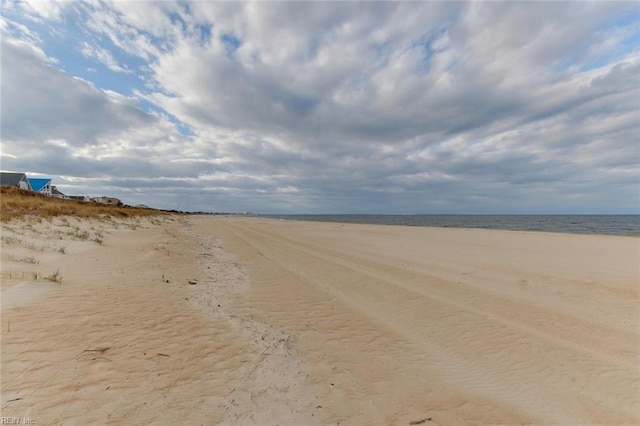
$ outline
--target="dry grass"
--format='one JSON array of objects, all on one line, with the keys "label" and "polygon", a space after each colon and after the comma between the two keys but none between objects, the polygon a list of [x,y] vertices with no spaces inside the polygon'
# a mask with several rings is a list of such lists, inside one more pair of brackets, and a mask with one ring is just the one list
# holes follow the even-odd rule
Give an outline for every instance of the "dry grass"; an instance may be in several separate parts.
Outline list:
[{"label": "dry grass", "polygon": [[85,203],[74,200],[64,200],[10,187],[0,187],[0,219],[3,223],[13,219],[28,216],[47,218],[64,215],[87,218],[110,217],[118,217],[151,216],[165,213],[158,210],[147,208],[119,207],[93,203]]}]

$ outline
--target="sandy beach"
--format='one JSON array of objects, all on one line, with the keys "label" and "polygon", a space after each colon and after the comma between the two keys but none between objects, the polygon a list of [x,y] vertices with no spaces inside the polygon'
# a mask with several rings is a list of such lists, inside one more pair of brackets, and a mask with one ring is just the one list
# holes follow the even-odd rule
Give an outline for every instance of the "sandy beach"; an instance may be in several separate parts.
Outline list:
[{"label": "sandy beach", "polygon": [[39,425],[131,424],[338,425],[569,424],[640,424],[640,238],[630,237],[302,222],[211,216],[171,216],[139,219],[83,220],[72,218],[12,221],[2,227],[1,416],[32,420]]}]

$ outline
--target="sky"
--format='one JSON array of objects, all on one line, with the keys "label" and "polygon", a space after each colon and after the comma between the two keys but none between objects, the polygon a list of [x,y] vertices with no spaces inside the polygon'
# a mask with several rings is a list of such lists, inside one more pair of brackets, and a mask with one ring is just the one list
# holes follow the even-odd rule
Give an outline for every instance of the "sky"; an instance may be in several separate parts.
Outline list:
[{"label": "sky", "polygon": [[640,2],[349,2],[23,1],[1,1],[0,169],[51,178],[60,191],[70,195],[113,196],[128,204],[189,211],[279,213],[475,214],[640,213]]}]

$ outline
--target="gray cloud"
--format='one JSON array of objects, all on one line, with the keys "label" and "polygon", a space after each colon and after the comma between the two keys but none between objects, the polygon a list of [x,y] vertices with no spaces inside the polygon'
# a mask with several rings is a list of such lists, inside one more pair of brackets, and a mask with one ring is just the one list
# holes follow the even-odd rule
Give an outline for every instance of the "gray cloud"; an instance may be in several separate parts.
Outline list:
[{"label": "gray cloud", "polygon": [[[32,47],[39,39],[25,28],[2,37],[3,168],[39,170],[59,176],[71,189],[86,190],[75,178],[86,177],[96,186],[149,204],[197,209],[312,212],[452,212],[637,211],[638,153],[637,143],[640,54],[628,47],[637,33],[631,22],[622,20],[634,7],[624,3],[329,3],[180,3],[145,3],[145,11],[132,2],[74,6],[72,11],[86,19],[85,31],[95,39],[105,38],[127,55],[108,57],[110,63],[132,71],[122,58],[134,57],[145,62],[142,72],[148,86],[136,89],[136,99],[99,89],[66,73]],[[35,150],[27,158],[4,146],[9,142],[26,143]],[[148,101],[168,113],[144,113],[137,102]],[[193,134],[181,134],[171,120],[191,126]]]},{"label": "gray cloud", "polygon": [[157,120],[137,107],[137,101],[115,94],[109,94],[99,90],[88,82],[71,76],[58,68],[55,63],[42,57],[32,46],[4,34],[2,38],[2,75],[1,84],[3,109],[1,120],[3,140],[37,140],[45,137],[49,139],[63,139],[75,146],[94,143],[100,136],[124,127],[156,124]]}]

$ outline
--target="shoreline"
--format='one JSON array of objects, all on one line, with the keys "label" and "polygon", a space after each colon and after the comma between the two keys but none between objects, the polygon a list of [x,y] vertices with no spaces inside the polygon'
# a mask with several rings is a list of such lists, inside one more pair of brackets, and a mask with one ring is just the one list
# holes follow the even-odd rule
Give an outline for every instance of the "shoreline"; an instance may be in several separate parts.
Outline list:
[{"label": "shoreline", "polygon": [[[261,218],[192,216],[105,223],[96,220],[56,219],[51,225],[25,221],[3,228],[2,265],[2,416],[28,417],[44,423],[117,422],[271,424],[407,424],[423,420],[427,424],[498,423],[598,423],[619,424],[640,422],[640,377],[638,373],[640,326],[638,277],[639,241],[637,237],[493,230],[287,221]],[[62,278],[58,283],[42,279],[58,269]],[[20,285],[46,288],[24,295]],[[103,242],[90,241],[98,233]],[[39,280],[28,280],[39,270]]]},{"label": "shoreline", "polygon": [[[640,236],[640,229],[637,225],[640,220],[640,215],[634,214],[602,215],[598,214],[584,215],[528,215],[456,214],[395,215],[357,214],[311,215],[261,215],[247,216],[247,218],[255,218],[309,222],[380,225],[456,229],[479,229],[521,232],[541,232],[586,235],[630,236],[635,237]],[[560,223],[553,227],[548,224],[538,224],[539,228],[524,223],[498,226],[485,224],[481,225],[473,225],[469,221],[473,219],[487,219],[494,218],[498,220],[502,219],[551,218],[555,219],[562,218],[569,218],[573,219],[586,218],[617,218],[636,219],[632,229],[624,228],[619,228],[615,231],[607,231],[603,229],[585,229],[574,227],[580,223]],[[464,219],[461,223],[454,219]],[[629,222],[625,226],[632,226]]]}]

